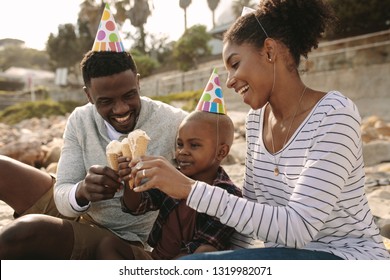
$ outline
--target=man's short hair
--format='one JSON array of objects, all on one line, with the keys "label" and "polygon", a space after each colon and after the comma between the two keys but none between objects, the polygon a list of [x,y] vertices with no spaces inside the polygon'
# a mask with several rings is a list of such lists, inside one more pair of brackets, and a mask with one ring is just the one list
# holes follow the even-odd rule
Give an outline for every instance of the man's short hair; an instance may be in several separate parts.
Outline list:
[{"label": "man's short hair", "polygon": [[80,64],[81,69],[84,82],[85,86],[90,86],[91,79],[94,78],[109,76],[120,73],[129,70],[133,71],[136,75],[138,73],[136,65],[133,58],[130,53],[126,52],[120,52],[102,51],[104,52],[89,51],[84,57]]}]

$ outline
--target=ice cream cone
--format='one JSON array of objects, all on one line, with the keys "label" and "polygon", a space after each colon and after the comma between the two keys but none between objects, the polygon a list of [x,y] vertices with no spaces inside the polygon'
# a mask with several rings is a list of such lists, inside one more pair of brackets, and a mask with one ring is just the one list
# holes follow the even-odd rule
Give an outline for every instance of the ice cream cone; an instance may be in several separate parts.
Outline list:
[{"label": "ice cream cone", "polygon": [[[124,138],[121,142],[122,146],[122,155],[130,160],[132,159],[132,151],[131,151],[128,138]],[[131,188],[133,185],[133,179],[130,179],[128,183]]]},{"label": "ice cream cone", "polygon": [[148,144],[150,140],[149,136],[143,131],[138,129],[139,130],[135,130],[130,133],[129,132],[128,139],[133,158],[137,158],[145,155],[146,153]]},{"label": "ice cream cone", "polygon": [[121,146],[122,155],[125,157],[131,160],[132,158],[132,153],[130,147],[128,138],[125,138],[121,141],[122,147]]},{"label": "ice cream cone", "polygon": [[109,153],[105,156],[107,156],[107,159],[109,167],[111,167],[113,170],[118,171],[119,169],[118,163],[118,159],[119,155],[114,153]]},{"label": "ice cream cone", "polygon": [[113,170],[117,171],[119,170],[118,163],[118,157],[122,155],[122,147],[121,142],[117,141],[118,140],[113,140],[107,145],[106,150],[106,155],[108,163],[108,164]]},{"label": "ice cream cone", "polygon": [[[147,147],[150,140],[149,136],[147,135],[145,131],[138,129],[129,133],[128,138],[128,140],[130,148],[132,155],[133,158],[138,158],[142,156],[146,155]],[[133,188],[134,184],[134,179],[130,179],[129,184],[130,188]]]}]

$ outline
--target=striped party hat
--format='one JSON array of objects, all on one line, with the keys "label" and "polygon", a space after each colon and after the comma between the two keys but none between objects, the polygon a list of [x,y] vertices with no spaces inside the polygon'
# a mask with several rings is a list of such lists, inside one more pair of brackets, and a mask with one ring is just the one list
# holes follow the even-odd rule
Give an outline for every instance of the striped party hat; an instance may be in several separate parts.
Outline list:
[{"label": "striped party hat", "polygon": [[101,19],[100,23],[95,39],[92,50],[95,51],[104,51],[121,52],[125,51],[121,38],[118,31],[117,25],[108,4],[106,3]]},{"label": "striped party hat", "polygon": [[214,68],[209,80],[197,105],[196,110],[209,112],[214,113],[222,114],[226,114],[225,105],[223,95],[219,77],[215,68]]}]

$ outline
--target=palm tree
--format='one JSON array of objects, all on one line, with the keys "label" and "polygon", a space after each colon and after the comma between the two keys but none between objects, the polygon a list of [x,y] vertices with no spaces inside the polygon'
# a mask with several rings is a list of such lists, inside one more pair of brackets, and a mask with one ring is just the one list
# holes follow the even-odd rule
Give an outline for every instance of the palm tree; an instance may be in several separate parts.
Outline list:
[{"label": "palm tree", "polygon": [[179,4],[180,8],[182,8],[184,11],[184,22],[185,32],[187,29],[187,15],[186,11],[188,7],[191,3],[191,0],[179,0]]},{"label": "palm tree", "polygon": [[78,15],[78,25],[82,25],[88,30],[90,35],[94,40],[94,37],[98,29],[99,24],[104,7],[104,3],[98,4],[93,0],[86,0],[80,4],[80,8],[81,8]]},{"label": "palm tree", "polygon": [[[149,6],[148,0],[134,0],[134,5],[129,9],[128,14],[131,24],[135,27],[139,28],[140,34],[139,49],[143,52],[145,53],[145,33],[144,26],[146,23],[148,18],[151,14],[151,12]],[[130,7],[131,5],[131,1],[129,1],[130,3]]]},{"label": "palm tree", "polygon": [[242,10],[244,6],[252,8],[254,8],[258,5],[252,0],[234,0],[232,4],[232,10],[235,17],[237,18],[241,16]]},{"label": "palm tree", "polygon": [[215,26],[215,11],[219,4],[220,0],[207,0],[208,6],[212,12],[212,17],[213,29]]},{"label": "palm tree", "polygon": [[139,29],[140,37],[137,46],[141,52],[145,53],[145,33],[144,26],[148,18],[151,14],[151,11],[149,7],[149,0],[116,0],[118,1],[110,0],[101,1],[100,5],[93,0],[84,0],[84,2],[80,5],[81,9],[79,13],[79,25],[84,27],[84,29],[88,28],[90,34],[96,34],[104,7],[106,2],[110,4],[110,6],[115,6],[116,14],[114,15],[116,23],[120,26],[124,23],[127,18],[129,18],[132,25]]}]

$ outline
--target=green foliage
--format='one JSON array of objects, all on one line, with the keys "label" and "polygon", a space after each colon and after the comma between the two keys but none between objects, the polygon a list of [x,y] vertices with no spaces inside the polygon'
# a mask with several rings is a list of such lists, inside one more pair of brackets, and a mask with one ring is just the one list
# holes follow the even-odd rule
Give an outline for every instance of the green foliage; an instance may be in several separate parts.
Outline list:
[{"label": "green foliage", "polygon": [[0,90],[11,91],[21,90],[24,88],[25,84],[23,80],[19,79],[8,79],[1,77],[0,78]]},{"label": "green foliage", "polygon": [[72,68],[81,60],[82,56],[80,52],[80,45],[77,38],[74,25],[70,24],[67,24],[58,26],[58,35],[56,36],[51,33],[47,42],[47,51],[53,63],[53,68]]},{"label": "green foliage", "polygon": [[154,59],[149,56],[144,54],[137,50],[132,50],[131,53],[137,66],[138,72],[140,73],[141,77],[146,77],[150,75],[151,75],[152,71],[156,69],[159,65],[159,63]]},{"label": "green foliage", "polygon": [[180,70],[187,71],[191,69],[196,69],[198,66],[198,59],[203,56],[209,55],[211,52],[210,46],[209,48],[208,43],[211,39],[211,35],[206,31],[206,26],[202,25],[195,25],[190,28],[186,30],[182,37],[175,43],[173,50],[173,57],[177,62],[178,66]]},{"label": "green foliage", "polygon": [[363,1],[349,0],[327,0],[334,9],[335,13],[339,20],[338,24],[333,33],[327,36],[328,39],[334,39],[360,35],[374,32],[389,29],[390,25],[390,1],[376,0],[367,0]]},{"label": "green foliage", "polygon": [[187,102],[180,108],[182,109],[189,112],[193,111],[198,103],[199,97],[200,99],[200,93],[197,100],[193,99],[187,100]]},{"label": "green foliage", "polygon": [[170,40],[167,34],[163,35],[161,35],[149,34],[149,38],[148,47],[147,53],[151,56],[155,58],[159,63],[159,65],[166,65],[170,63],[172,63],[172,54],[174,42],[170,41]]},{"label": "green foliage", "polygon": [[151,75],[152,71],[158,67],[159,65],[157,61],[146,55],[141,55],[143,56],[138,56],[134,57],[134,59],[139,70],[141,77],[146,77],[150,75]]},{"label": "green foliage", "polygon": [[18,67],[35,69],[48,70],[50,69],[49,62],[49,57],[46,52],[33,49],[26,48],[22,48],[18,46],[8,46],[1,50],[0,51],[0,71],[3,70],[3,71],[11,67]]},{"label": "green foliage", "polygon": [[89,27],[89,23],[86,21],[79,18],[78,21],[78,40],[79,48],[78,52],[80,56],[86,53],[90,50],[93,45],[95,38],[90,32]]},{"label": "green foliage", "polygon": [[75,102],[77,101],[66,100],[68,101],[64,101],[58,102],[63,109],[64,109],[65,113],[69,113],[71,112],[77,107],[85,105],[85,103]]},{"label": "green foliage", "polygon": [[[128,17],[132,25],[138,29],[139,33],[139,38],[135,44],[138,49],[142,51],[140,52],[146,53],[146,35],[144,26],[146,23],[148,18],[151,14],[151,11],[149,5],[149,1],[147,0],[136,0],[138,1],[134,1],[134,3],[132,7],[128,10],[124,9],[125,13]],[[128,1],[121,1],[123,2],[126,7],[127,5]],[[130,1],[130,5],[131,3],[133,1]]]},{"label": "green foliage", "polygon": [[48,117],[54,115],[64,115],[68,112],[71,112],[73,109],[81,104],[74,102],[69,101],[65,102],[55,102],[51,100],[43,100],[45,101],[26,102],[20,103],[10,106],[6,108],[2,111],[0,111],[0,122],[10,124],[10,125],[18,123],[23,120],[27,119]]},{"label": "green foliage", "polygon": [[[6,108],[0,112],[0,122],[11,125],[16,124],[26,119],[47,117],[55,115],[64,115],[67,113],[71,112],[78,106],[84,105],[80,103],[72,101],[67,101],[57,102],[50,100],[42,100],[44,101],[24,102],[13,105]],[[180,104],[181,109],[188,111],[193,111],[203,91],[201,89],[196,91],[187,91],[179,93],[175,93],[163,96],[155,96],[150,98],[161,101],[174,106]]]},{"label": "green foliage", "polygon": [[172,103],[180,104],[182,109],[188,111],[192,111],[195,107],[197,105],[198,101],[201,96],[203,91],[202,90],[199,90],[195,91],[187,91],[178,93],[174,93],[162,96],[155,96],[151,97],[152,99],[161,101],[168,104],[175,105]]}]

